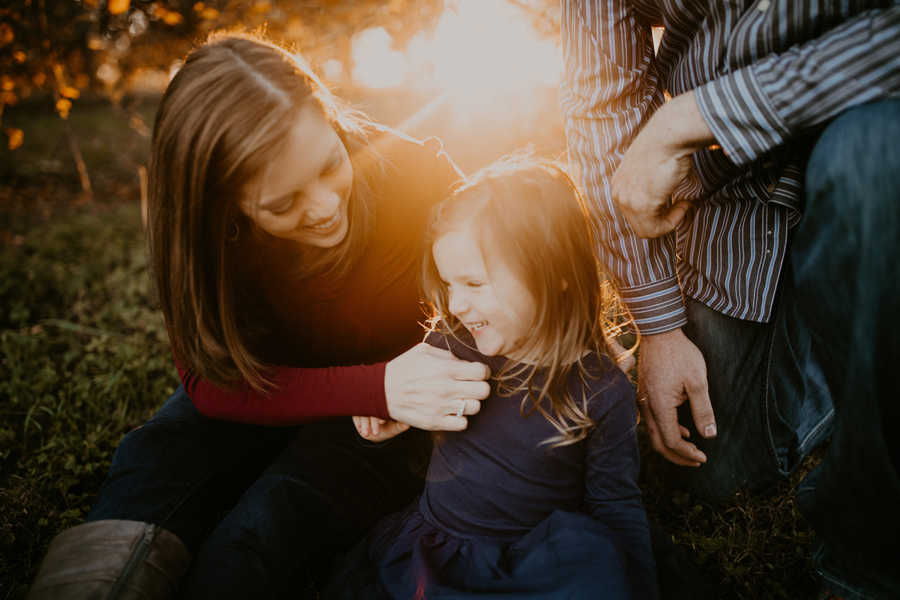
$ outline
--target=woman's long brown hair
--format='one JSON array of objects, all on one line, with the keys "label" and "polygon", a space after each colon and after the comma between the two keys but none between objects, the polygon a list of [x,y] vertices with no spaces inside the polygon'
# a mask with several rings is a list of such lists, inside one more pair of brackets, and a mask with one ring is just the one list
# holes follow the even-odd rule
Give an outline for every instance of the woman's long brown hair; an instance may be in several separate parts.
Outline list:
[{"label": "woman's long brown hair", "polygon": [[349,231],[344,241],[332,250],[303,254],[302,275],[322,274],[339,277],[356,261],[366,247],[373,220],[369,177],[375,167],[366,138],[371,124],[362,116],[341,106],[301,58],[252,34],[214,34],[207,42],[190,53],[163,95],[155,121],[150,162],[148,228],[149,248],[156,287],[174,354],[181,365],[217,385],[228,386],[242,379],[261,392],[270,387],[265,364],[250,348],[246,324],[254,318],[240,313],[235,272],[239,245],[229,242],[236,232],[249,236],[254,224],[239,208],[239,200],[255,193],[254,183],[283,146],[291,125],[305,106],[316,106],[334,127],[347,148],[355,170],[349,210]]},{"label": "woman's long brown hair", "polygon": [[[596,255],[597,240],[581,195],[565,170],[551,161],[516,155],[485,168],[455,190],[448,199],[436,207],[427,235],[428,249],[441,236],[462,227],[473,227],[483,251],[498,253],[533,296],[536,307],[536,318],[529,330],[533,332],[519,351],[523,356],[542,356],[537,365],[509,364],[495,376],[503,396],[526,390],[522,405],[523,414],[537,411],[553,425],[560,434],[546,441],[555,445],[565,445],[582,440],[594,426],[588,411],[589,397],[573,398],[566,384],[574,368],[584,380],[589,376],[580,359],[585,352],[607,352],[606,332],[611,316],[611,288],[603,281]],[[457,334],[464,326],[449,312],[449,298],[429,249],[423,262],[423,288],[434,310],[435,322],[443,321],[449,334]],[[535,390],[536,374],[543,370],[543,383]]]}]

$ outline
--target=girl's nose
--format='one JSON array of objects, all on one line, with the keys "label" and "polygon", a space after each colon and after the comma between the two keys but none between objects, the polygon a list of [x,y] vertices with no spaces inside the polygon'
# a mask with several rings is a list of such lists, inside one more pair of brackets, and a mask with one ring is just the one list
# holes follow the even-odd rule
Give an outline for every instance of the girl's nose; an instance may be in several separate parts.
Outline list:
[{"label": "girl's nose", "polygon": [[451,289],[449,291],[448,308],[453,315],[460,317],[466,313],[469,307],[469,304],[464,293]]}]

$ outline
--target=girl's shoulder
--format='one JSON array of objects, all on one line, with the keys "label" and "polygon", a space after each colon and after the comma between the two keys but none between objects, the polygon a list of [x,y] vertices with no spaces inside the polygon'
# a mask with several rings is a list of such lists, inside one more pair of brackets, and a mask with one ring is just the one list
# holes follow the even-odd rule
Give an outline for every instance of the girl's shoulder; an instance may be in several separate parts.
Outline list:
[{"label": "girl's shoulder", "polygon": [[635,410],[635,395],[634,386],[628,377],[617,365],[614,360],[605,354],[593,352],[582,359],[583,373],[572,373],[578,379],[574,384],[580,386],[588,399],[589,412],[592,419],[599,422],[611,410],[624,410],[631,411]]},{"label": "girl's shoulder", "polygon": [[469,332],[464,329],[459,332],[452,332],[442,323],[438,328],[429,330],[426,335],[424,341],[433,346],[450,351],[456,358],[472,362],[480,362],[488,365],[494,370],[496,364],[502,366],[506,359],[502,357],[490,357],[482,354],[478,351],[474,340]]}]

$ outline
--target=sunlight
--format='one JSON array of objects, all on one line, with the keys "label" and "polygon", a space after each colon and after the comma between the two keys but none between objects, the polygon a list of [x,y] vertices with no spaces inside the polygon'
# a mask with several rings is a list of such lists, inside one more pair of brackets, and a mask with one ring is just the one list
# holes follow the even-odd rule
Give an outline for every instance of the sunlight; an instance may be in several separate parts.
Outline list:
[{"label": "sunlight", "polygon": [[534,29],[528,16],[519,8],[503,0],[458,0],[448,6],[431,34],[420,33],[412,39],[403,53],[391,49],[391,36],[382,28],[368,29],[357,35],[353,41],[354,80],[371,87],[390,87],[405,84],[424,92],[441,94],[459,112],[480,112],[506,110],[505,101],[521,106],[531,91],[538,87],[554,87],[558,84],[562,68],[561,54],[555,40],[542,38]]},{"label": "sunlight", "polygon": [[382,88],[399,86],[407,80],[408,62],[404,55],[391,48],[392,38],[382,26],[365,30],[354,36],[352,43],[352,56],[354,63],[352,74],[354,80],[363,85],[373,88]]},{"label": "sunlight", "polygon": [[423,39],[409,49],[410,59],[430,62],[433,66],[433,82],[419,80],[421,85],[436,84],[438,88],[467,103],[482,101],[508,94],[524,92],[538,85],[550,86],[558,83],[561,70],[561,54],[553,41],[540,39],[526,16],[516,7],[501,0],[486,2],[478,0],[460,0],[455,10],[445,11],[431,39]]}]

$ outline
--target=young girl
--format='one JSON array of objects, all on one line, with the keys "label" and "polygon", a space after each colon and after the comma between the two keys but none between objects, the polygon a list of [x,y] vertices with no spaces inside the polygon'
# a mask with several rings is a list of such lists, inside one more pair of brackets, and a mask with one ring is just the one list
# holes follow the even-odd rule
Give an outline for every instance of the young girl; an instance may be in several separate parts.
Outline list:
[{"label": "young girl", "polygon": [[[610,358],[602,326],[605,309],[594,250],[596,245],[580,196],[567,174],[549,162],[522,161],[489,167],[457,190],[433,212],[423,273],[425,291],[440,319],[426,337],[426,343],[452,351],[459,358],[486,363],[494,374],[491,394],[465,431],[439,434],[432,455],[425,491],[406,511],[382,519],[363,545],[356,547],[330,591],[333,596],[411,598],[470,597],[586,598],[654,598],[658,594],[648,526],[637,482],[639,456],[635,433],[637,418],[633,389],[627,378]],[[366,438],[373,437],[370,419],[356,417],[357,430]]]}]

